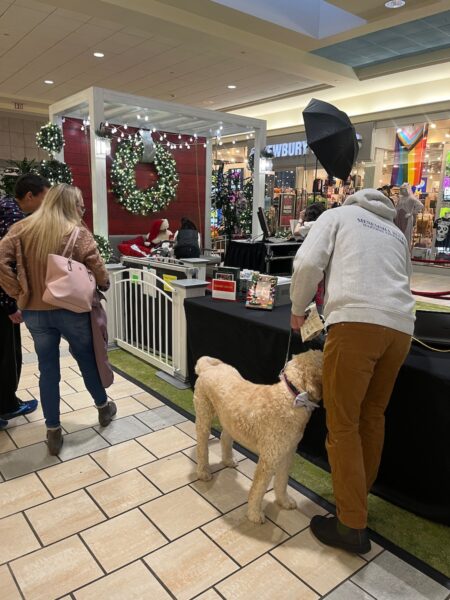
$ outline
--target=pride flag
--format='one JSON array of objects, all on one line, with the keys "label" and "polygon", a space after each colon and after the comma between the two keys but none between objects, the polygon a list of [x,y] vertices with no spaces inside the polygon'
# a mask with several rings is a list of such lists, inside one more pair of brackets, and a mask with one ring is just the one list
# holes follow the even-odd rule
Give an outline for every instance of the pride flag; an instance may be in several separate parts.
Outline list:
[{"label": "pride flag", "polygon": [[392,185],[400,186],[404,183],[408,183],[412,186],[417,186],[421,182],[424,159],[426,150],[428,131],[428,124],[424,124],[416,128],[410,127],[404,128],[396,134],[394,167],[392,172],[391,181]]}]

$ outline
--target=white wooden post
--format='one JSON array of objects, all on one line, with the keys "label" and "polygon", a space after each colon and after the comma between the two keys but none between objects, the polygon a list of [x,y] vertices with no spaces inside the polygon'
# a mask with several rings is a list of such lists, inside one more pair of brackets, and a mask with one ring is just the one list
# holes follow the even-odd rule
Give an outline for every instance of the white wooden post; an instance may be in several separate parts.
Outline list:
[{"label": "white wooden post", "polygon": [[204,296],[208,282],[195,279],[185,279],[181,280],[172,281],[171,285],[174,289],[172,293],[173,306],[172,325],[172,355],[173,365],[175,369],[175,377],[185,383],[188,379],[187,352],[187,326],[184,305],[184,299],[189,298]]},{"label": "white wooden post", "polygon": [[106,174],[106,157],[101,157],[96,155],[95,132],[105,120],[104,115],[104,91],[100,88],[89,88],[88,93],[89,99],[88,99],[90,123],[90,152],[92,201],[93,219],[93,230],[95,234],[100,235],[108,239],[108,214],[107,197]]},{"label": "white wooden post", "polygon": [[110,287],[108,291],[104,293],[106,300],[106,304],[105,309],[107,316],[108,348],[115,345],[116,329],[116,290],[117,286],[115,284],[117,280],[116,276],[116,272],[124,270],[123,264],[107,264],[106,267],[108,271],[110,279]]},{"label": "white wooden post", "polygon": [[258,219],[258,208],[260,207],[264,208],[265,184],[265,173],[261,173],[261,162],[260,158],[261,152],[266,146],[266,123],[255,129],[255,142],[254,165],[254,176],[253,199],[252,230],[252,237],[255,238],[261,235],[262,231]]},{"label": "white wooden post", "polygon": [[204,234],[204,248],[209,249],[211,248],[211,194],[212,180],[213,158],[213,149],[211,140],[208,140],[206,151],[206,159],[205,190],[205,211]]}]

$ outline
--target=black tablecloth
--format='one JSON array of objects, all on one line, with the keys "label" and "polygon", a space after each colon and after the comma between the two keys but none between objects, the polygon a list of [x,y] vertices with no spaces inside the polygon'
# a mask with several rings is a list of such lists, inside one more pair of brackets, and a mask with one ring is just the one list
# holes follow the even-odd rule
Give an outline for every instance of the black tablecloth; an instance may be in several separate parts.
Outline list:
[{"label": "black tablecloth", "polygon": [[[373,491],[388,500],[422,516],[445,523],[450,524],[450,358],[448,354],[440,354],[414,345],[400,373],[386,415],[386,438],[379,475]],[[246,309],[243,304],[220,301],[206,297],[186,300],[185,305],[187,319],[188,361],[191,384],[195,382],[194,365],[201,355],[214,356],[236,367],[245,378],[256,383],[272,384],[278,381],[278,375],[284,363],[288,343],[290,306],[279,307],[270,312]],[[298,451],[328,470],[325,447],[325,410],[321,407],[313,413]],[[318,339],[304,346],[298,335],[293,335],[291,347],[294,353],[322,347],[324,340]]]},{"label": "black tablecloth", "polygon": [[225,266],[237,267],[241,269],[249,269],[261,272],[265,272],[266,268],[266,248],[264,242],[253,242],[255,243],[246,242],[230,241],[224,261]]}]

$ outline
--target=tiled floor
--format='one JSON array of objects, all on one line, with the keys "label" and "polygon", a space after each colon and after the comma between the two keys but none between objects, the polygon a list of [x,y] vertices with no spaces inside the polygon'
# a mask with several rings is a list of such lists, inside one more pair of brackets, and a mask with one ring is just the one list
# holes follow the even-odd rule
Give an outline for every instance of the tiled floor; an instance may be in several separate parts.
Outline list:
[{"label": "tiled floor", "polygon": [[[118,404],[118,417],[109,428],[99,428],[91,402],[72,358],[65,355],[62,368],[65,442],[60,458],[48,457],[41,411],[20,420],[0,434],[0,570],[0,599],[5,600],[69,600],[156,600],[197,598],[203,600],[313,600],[326,597],[330,600],[445,600],[449,591],[377,545],[367,559],[321,546],[311,535],[308,524],[312,515],[325,513],[322,508],[292,488],[299,507],[296,511],[279,510],[271,490],[265,499],[266,524],[252,525],[245,517],[247,496],[255,464],[237,451],[238,469],[223,468],[217,439],[210,442],[214,479],[208,483],[196,480],[195,429],[192,423],[145,391],[118,376],[109,392]],[[24,330],[24,343],[29,355],[21,385],[21,397],[36,395],[38,374],[31,341]]]}]

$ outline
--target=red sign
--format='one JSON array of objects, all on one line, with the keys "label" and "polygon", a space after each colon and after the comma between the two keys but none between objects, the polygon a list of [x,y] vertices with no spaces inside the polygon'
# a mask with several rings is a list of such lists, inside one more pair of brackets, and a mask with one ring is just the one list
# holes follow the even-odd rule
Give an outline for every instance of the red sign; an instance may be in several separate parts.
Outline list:
[{"label": "red sign", "polygon": [[212,297],[217,299],[230,300],[236,300],[236,281],[232,280],[212,279]]}]

